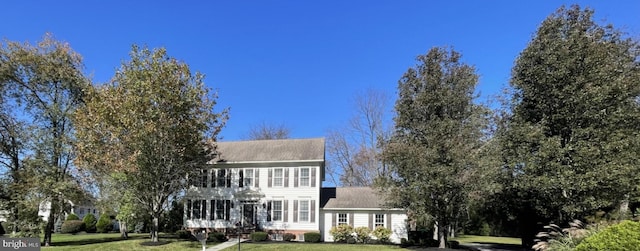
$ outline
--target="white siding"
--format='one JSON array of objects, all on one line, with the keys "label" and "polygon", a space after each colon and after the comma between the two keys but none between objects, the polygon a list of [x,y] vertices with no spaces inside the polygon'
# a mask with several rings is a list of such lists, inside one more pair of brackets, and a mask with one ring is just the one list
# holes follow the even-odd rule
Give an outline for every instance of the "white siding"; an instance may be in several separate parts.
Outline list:
[{"label": "white siding", "polygon": [[[250,188],[248,187],[239,187],[239,169],[244,168],[252,168],[258,171],[258,187],[252,186],[250,189],[257,191],[265,195],[258,203],[257,218],[258,224],[266,229],[291,230],[314,231],[318,231],[319,227],[320,203],[321,168],[317,165],[313,166],[308,165],[294,166],[283,166],[273,165],[269,167],[241,167],[237,165],[233,165],[234,168],[229,168],[232,172],[231,187],[210,187],[212,176],[208,178],[209,187],[192,187],[188,190],[186,198],[193,200],[202,199],[207,200],[207,205],[211,199],[231,200],[234,205],[230,211],[230,221],[218,220],[214,221],[206,220],[191,220],[186,218],[186,207],[184,222],[186,228],[219,228],[232,227],[235,223],[239,221],[241,214],[241,208],[234,196],[235,193]],[[283,221],[267,221],[267,214],[266,203],[271,200],[278,200],[287,201],[287,208],[282,209],[287,215],[283,217]],[[309,204],[310,222],[294,222],[294,200],[306,200],[313,201],[313,210]],[[300,182],[294,181],[295,172],[296,168],[310,168],[315,175],[315,180],[309,182],[311,186],[303,187],[295,187],[295,184]],[[283,186],[279,187],[269,186],[269,171],[276,168],[283,168],[283,174],[288,173],[288,177],[283,177]],[[210,206],[207,209],[207,220],[211,213]]]}]

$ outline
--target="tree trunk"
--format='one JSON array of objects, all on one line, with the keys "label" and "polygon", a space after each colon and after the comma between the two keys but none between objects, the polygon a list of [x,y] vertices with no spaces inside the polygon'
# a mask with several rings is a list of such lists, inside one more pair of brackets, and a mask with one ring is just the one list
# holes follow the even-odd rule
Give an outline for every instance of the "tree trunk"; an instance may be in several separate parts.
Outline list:
[{"label": "tree trunk", "polygon": [[447,240],[447,226],[446,226],[443,225],[438,228],[439,230],[438,234],[439,240],[439,248],[446,248]]},{"label": "tree trunk", "polygon": [[128,239],[128,233],[127,224],[126,222],[121,220],[120,222],[119,220],[119,229],[121,234],[121,238],[126,239]]},{"label": "tree trunk", "polygon": [[438,222],[436,221],[434,224],[433,240],[439,240]]},{"label": "tree trunk", "polygon": [[49,246],[51,245],[51,241],[52,231],[54,227],[55,218],[56,212],[57,211],[55,206],[54,206],[57,202],[56,198],[52,198],[50,202],[49,210],[49,214],[46,226],[44,230],[44,244],[45,246]]},{"label": "tree trunk", "polygon": [[154,242],[158,242],[158,233],[159,217],[156,215],[153,216],[153,217],[151,229],[151,241]]}]

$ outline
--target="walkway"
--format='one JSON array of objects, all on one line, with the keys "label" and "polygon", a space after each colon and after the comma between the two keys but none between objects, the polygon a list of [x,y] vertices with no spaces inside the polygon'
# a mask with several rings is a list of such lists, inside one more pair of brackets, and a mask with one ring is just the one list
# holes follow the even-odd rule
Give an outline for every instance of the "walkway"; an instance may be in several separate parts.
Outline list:
[{"label": "walkway", "polygon": [[[238,244],[238,239],[236,238],[232,239],[229,239],[228,241],[211,246],[206,249],[206,251],[219,251]],[[239,241],[243,242],[249,240],[247,239],[242,239]]]}]

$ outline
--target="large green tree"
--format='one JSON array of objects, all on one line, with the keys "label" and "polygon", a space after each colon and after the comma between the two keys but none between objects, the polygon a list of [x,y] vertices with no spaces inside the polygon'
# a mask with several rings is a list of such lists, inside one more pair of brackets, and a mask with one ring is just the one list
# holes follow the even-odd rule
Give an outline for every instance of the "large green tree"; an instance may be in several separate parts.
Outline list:
[{"label": "large green tree", "polygon": [[[73,51],[68,44],[55,40],[51,35],[47,35],[37,45],[7,41],[0,47],[0,81],[2,93],[1,104],[3,110],[0,115],[2,122],[2,156],[8,169],[10,182],[13,186],[11,190],[10,211],[15,211],[18,203],[11,203],[17,200],[27,201],[31,199],[49,201],[50,213],[45,230],[44,243],[48,246],[51,242],[51,234],[55,220],[61,210],[62,202],[81,190],[72,173],[73,166],[71,162],[75,158],[72,150],[73,134],[71,115],[82,101],[82,89],[88,82],[82,71],[83,67],[81,56]],[[40,201],[37,201],[31,205],[38,205]],[[32,219],[35,217],[25,216]]]},{"label": "large green tree", "polygon": [[506,162],[505,180],[512,180],[508,190],[514,202],[516,214],[523,225],[523,244],[529,246],[536,231],[536,223],[550,220],[560,222],[584,216],[598,209],[617,206],[638,191],[640,167],[640,108],[639,104],[640,88],[640,48],[637,41],[625,37],[621,31],[614,29],[612,25],[599,25],[592,20],[593,10],[573,6],[569,8],[562,7],[543,21],[536,34],[519,56],[514,66],[510,83],[515,92],[512,102],[512,114],[502,136],[504,158]]},{"label": "large green tree", "polygon": [[383,160],[388,166],[390,173],[385,180],[381,180],[378,184],[388,195],[389,200],[397,206],[405,207],[417,218],[431,215],[436,221],[441,248],[445,247],[449,229],[461,215],[471,193],[473,183],[478,182],[478,157],[481,150],[486,109],[474,103],[476,85],[478,81],[478,76],[473,67],[461,62],[461,54],[453,50],[442,48],[433,48],[425,55],[418,56],[416,66],[408,69],[399,82],[398,89],[399,96],[396,102],[395,130],[383,152]]},{"label": "large green tree", "polygon": [[[120,183],[125,194],[129,194],[135,203],[149,214],[153,220],[151,234],[152,241],[158,241],[158,222],[170,198],[186,188],[185,179],[188,173],[203,165],[209,160],[211,151],[215,148],[215,140],[227,117],[227,111],[213,112],[217,96],[213,94],[205,87],[202,74],[192,73],[187,64],[168,56],[165,49],[150,49],[133,46],[130,60],[122,64],[110,83],[97,87],[91,91],[87,98],[86,105],[76,112],[78,163],[87,171],[97,177],[108,177],[114,172],[122,173]],[[130,202],[122,204],[131,206]]]}]

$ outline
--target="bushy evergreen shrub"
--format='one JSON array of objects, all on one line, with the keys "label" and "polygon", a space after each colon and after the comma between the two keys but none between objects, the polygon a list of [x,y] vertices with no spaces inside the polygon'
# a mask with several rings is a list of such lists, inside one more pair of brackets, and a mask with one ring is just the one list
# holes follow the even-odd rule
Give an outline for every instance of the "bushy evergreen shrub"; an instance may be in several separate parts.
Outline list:
[{"label": "bushy evergreen shrub", "polygon": [[179,239],[187,240],[191,238],[192,234],[188,231],[184,230],[177,230],[175,233]]},{"label": "bushy evergreen shrub", "polygon": [[77,220],[67,220],[62,224],[61,231],[63,233],[69,233],[74,234],[79,232],[84,231],[85,227],[85,223],[83,221]]},{"label": "bushy evergreen shrub", "polygon": [[95,233],[96,231],[96,225],[97,221],[95,216],[93,214],[89,213],[83,217],[83,221],[85,224],[85,231],[88,233]]},{"label": "bushy evergreen shrub", "polygon": [[304,234],[304,240],[305,242],[316,243],[320,242],[321,238],[321,234],[318,232],[307,232],[305,233]]},{"label": "bushy evergreen shrub", "polygon": [[73,220],[80,220],[78,216],[75,214],[72,213],[68,215],[66,219],[66,221]]},{"label": "bushy evergreen shrub", "polygon": [[102,233],[107,233],[113,230],[113,225],[111,220],[109,216],[108,215],[103,213],[100,217],[96,224],[96,228],[97,232]]},{"label": "bushy evergreen shrub", "polygon": [[295,234],[291,233],[285,233],[283,236],[283,240],[286,241],[292,241],[296,238]]},{"label": "bushy evergreen shrub", "polygon": [[259,242],[266,241],[268,236],[266,232],[253,232],[255,233],[251,233],[250,238],[253,242]]},{"label": "bushy evergreen shrub", "polygon": [[329,233],[333,236],[334,242],[345,242],[350,238],[351,238],[354,231],[353,227],[349,225],[337,225],[339,226],[332,227],[329,232]]},{"label": "bushy evergreen shrub", "polygon": [[576,246],[575,251],[615,251],[640,250],[640,222],[628,221],[624,221],[620,223],[609,227],[591,236],[586,238]]},{"label": "bushy evergreen shrub", "polygon": [[208,242],[217,242],[215,243],[223,242],[227,241],[227,239],[224,233],[220,232],[212,232],[208,234]]}]

